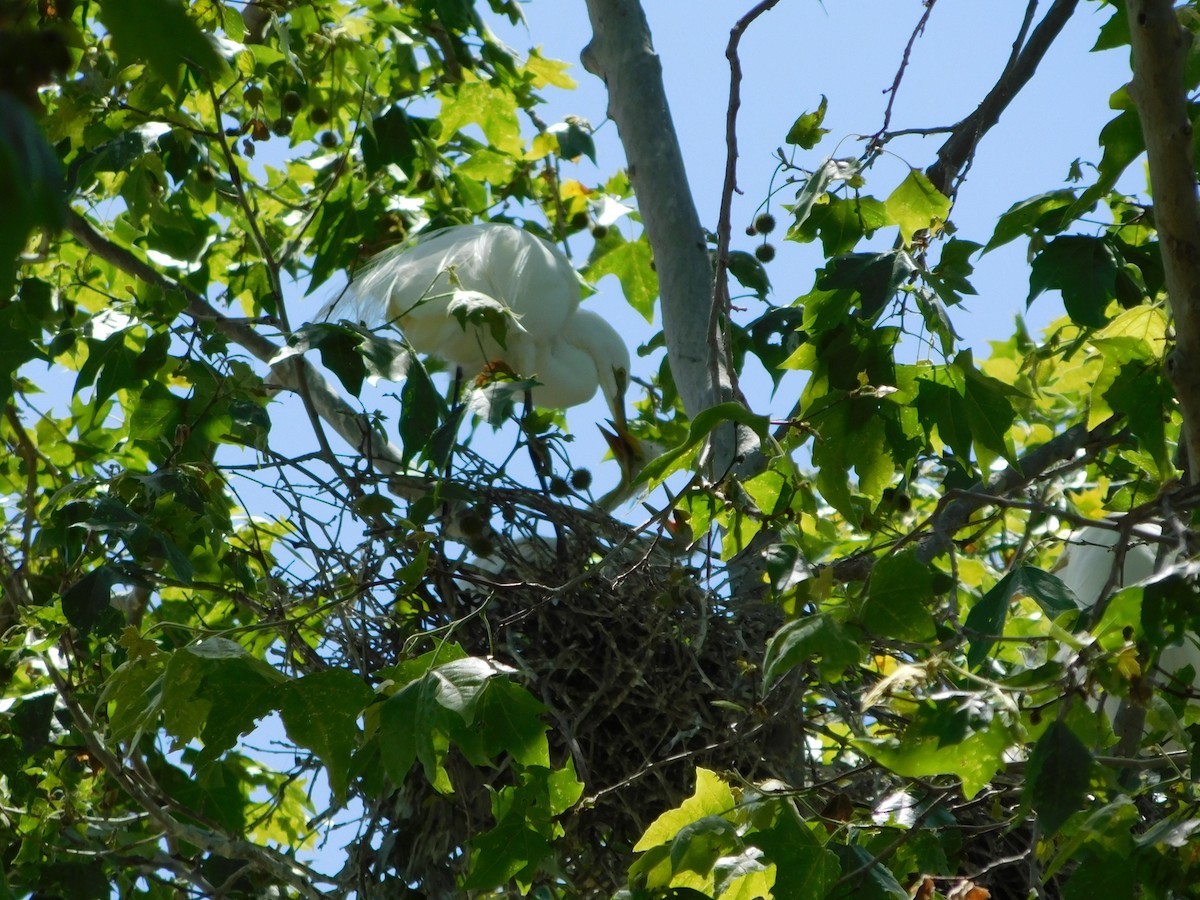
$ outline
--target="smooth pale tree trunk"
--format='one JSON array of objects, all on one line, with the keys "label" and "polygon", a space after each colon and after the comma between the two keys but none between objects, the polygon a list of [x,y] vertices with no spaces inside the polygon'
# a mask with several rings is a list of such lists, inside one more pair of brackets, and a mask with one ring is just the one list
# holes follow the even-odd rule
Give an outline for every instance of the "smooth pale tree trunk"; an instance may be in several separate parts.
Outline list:
[{"label": "smooth pale tree trunk", "polygon": [[1174,320],[1176,344],[1167,357],[1167,373],[1175,389],[1183,417],[1182,443],[1186,449],[1188,482],[1195,484],[1200,476],[1200,217],[1193,151],[1193,131],[1188,111],[1185,69],[1192,36],[1179,22],[1171,0],[1128,0],[1127,11],[1130,27],[1134,76],[1128,89],[1140,117],[1154,202],[1154,223],[1159,235],[1167,291]]},{"label": "smooth pale tree trunk", "polygon": [[[705,409],[734,399],[728,350],[713,313],[714,294],[713,271],[704,234],[687,179],[682,155],[665,94],[660,59],[655,51],[644,12],[639,0],[586,0],[594,37],[581,55],[584,67],[605,82],[609,99],[608,113],[617,125],[659,279],[663,326],[671,371],[687,414],[692,418]],[[757,448],[757,439],[747,430],[729,426],[715,432],[708,467],[709,474],[717,478],[734,469]]]}]

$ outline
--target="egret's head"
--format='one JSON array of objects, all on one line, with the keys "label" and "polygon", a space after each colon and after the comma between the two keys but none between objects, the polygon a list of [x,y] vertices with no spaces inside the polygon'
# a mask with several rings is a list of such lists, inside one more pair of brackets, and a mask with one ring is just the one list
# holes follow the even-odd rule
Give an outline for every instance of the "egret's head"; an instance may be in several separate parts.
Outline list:
[{"label": "egret's head", "polygon": [[619,422],[610,420],[612,431],[602,426],[598,426],[611,452],[621,469],[621,478],[617,486],[598,501],[598,505],[604,510],[611,510],[628,498],[633,492],[634,482],[648,463],[662,454],[662,447],[651,441],[639,439],[629,431],[624,420]]}]

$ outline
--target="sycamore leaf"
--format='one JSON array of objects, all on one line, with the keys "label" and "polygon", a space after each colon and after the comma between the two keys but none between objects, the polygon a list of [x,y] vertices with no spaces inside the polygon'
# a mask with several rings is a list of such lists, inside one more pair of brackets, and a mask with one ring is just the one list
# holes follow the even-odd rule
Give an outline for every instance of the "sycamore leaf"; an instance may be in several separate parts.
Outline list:
[{"label": "sycamore leaf", "polygon": [[606,275],[616,275],[628,303],[649,321],[653,319],[655,302],[658,295],[658,279],[652,265],[652,253],[648,241],[643,237],[635,241],[627,241],[614,229],[610,229],[607,236],[596,243],[584,274],[589,281],[598,282]]},{"label": "sycamore leaf", "polygon": [[785,138],[787,143],[799,146],[804,149],[812,149],[829,130],[821,127],[828,107],[828,100],[823,94],[818,107],[815,111],[805,113],[798,117],[789,130]]},{"label": "sycamore leaf", "polygon": [[1080,235],[1058,236],[1041,251],[1033,261],[1030,277],[1030,290],[1026,302],[1029,306],[1038,295],[1047,290],[1057,290],[1061,292],[1067,312],[1075,323],[1086,327],[1102,327],[1106,321],[1105,311],[1116,293],[1117,258],[1108,242],[1103,238]]},{"label": "sycamore leaf", "polygon": [[922,230],[935,232],[943,226],[950,211],[950,200],[936,188],[924,173],[912,168],[907,176],[884,202],[889,218],[899,225],[902,240],[906,245],[910,243],[915,232]]},{"label": "sycamore leaf", "polygon": [[1067,214],[1077,201],[1077,192],[1070,189],[1061,189],[1032,197],[1012,205],[998,220],[992,236],[982,251],[987,253],[1023,235],[1031,236],[1036,233],[1056,233],[1070,221]]},{"label": "sycamore leaf", "polygon": [[348,784],[347,776],[353,752],[358,745],[359,731],[356,721],[359,714],[373,698],[373,692],[360,678],[343,669],[330,669],[309,675],[287,684],[283,693],[281,713],[288,736],[299,745],[313,751],[324,764],[334,798],[344,801]]},{"label": "sycamore leaf", "polygon": [[708,816],[724,817],[730,815],[736,806],[732,793],[727,783],[714,772],[697,766],[696,773],[696,786],[692,795],[676,808],[663,813],[651,823],[633,848],[634,852],[642,852],[658,846],[670,844],[683,828]]},{"label": "sycamore leaf", "polygon": [[777,631],[768,642],[763,662],[763,686],[764,694],[780,678],[797,665],[816,660],[823,677],[836,681],[842,671],[856,663],[860,656],[859,646],[843,625],[827,614],[820,613],[793,620]]},{"label": "sycamore leaf", "polygon": [[681,444],[667,451],[647,465],[639,475],[637,481],[655,486],[679,468],[685,455],[700,444],[714,428],[733,422],[749,428],[765,442],[769,425],[767,417],[755,415],[747,410],[743,404],[731,402],[717,405],[701,412],[690,425],[687,439]]},{"label": "sycamore leaf", "polygon": [[1006,574],[972,607],[964,623],[965,630],[971,642],[967,657],[968,666],[978,668],[986,658],[995,644],[995,638],[1003,634],[1010,604],[1017,595],[1025,595],[1032,598],[1053,618],[1067,611],[1083,608],[1081,603],[1059,579],[1051,574],[1031,566],[1019,566]]},{"label": "sycamore leaf", "polygon": [[934,638],[935,628],[932,614],[933,574],[929,567],[918,560],[914,550],[882,558],[873,568],[866,600],[861,611],[862,624],[868,631],[882,636],[914,641],[925,641]]},{"label": "sycamore leaf", "polygon": [[1092,765],[1092,757],[1085,746],[1065,722],[1055,719],[1036,743],[1030,755],[1024,793],[1037,814],[1044,833],[1049,837],[1056,833],[1071,815],[1083,808]]},{"label": "sycamore leaf", "polygon": [[985,788],[994,775],[1005,766],[1004,756],[1012,741],[1007,729],[996,723],[991,727],[974,731],[962,740],[954,743],[944,743],[937,735],[905,736],[901,741],[886,741],[858,740],[852,741],[868,756],[881,765],[903,776],[917,778],[950,774],[961,778],[964,797],[971,798]]},{"label": "sycamore leaf", "polygon": [[509,92],[485,82],[468,82],[457,85],[454,89],[443,95],[441,122],[443,140],[451,139],[460,129],[469,124],[478,125],[494,148],[500,152],[515,156],[520,155],[522,144],[514,97]]},{"label": "sycamore leaf", "polygon": [[171,89],[177,89],[181,68],[185,65],[193,65],[213,76],[224,70],[225,64],[215,47],[190,17],[184,4],[170,0],[106,0],[99,8],[98,15],[112,35],[114,49],[124,65],[129,66],[145,61]]}]

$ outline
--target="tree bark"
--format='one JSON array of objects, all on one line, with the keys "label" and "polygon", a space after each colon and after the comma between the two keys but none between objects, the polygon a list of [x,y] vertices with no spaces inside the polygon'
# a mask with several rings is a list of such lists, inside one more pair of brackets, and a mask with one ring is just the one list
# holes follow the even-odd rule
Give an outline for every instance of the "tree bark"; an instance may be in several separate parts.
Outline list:
[{"label": "tree bark", "polygon": [[[659,279],[663,326],[671,371],[687,414],[692,418],[708,407],[734,399],[727,348],[720,330],[713,327],[714,282],[705,237],[686,176],[686,171],[663,85],[661,62],[653,47],[649,27],[639,0],[586,0],[594,36],[581,55],[584,68],[605,82],[609,99],[608,113],[617,125]],[[709,471],[717,478],[731,469],[737,459],[757,446],[752,434],[729,426],[714,433]]]},{"label": "tree bark", "polygon": [[1184,420],[1181,441],[1185,446],[1189,484],[1200,478],[1200,215],[1193,152],[1193,129],[1188,117],[1185,67],[1191,43],[1190,35],[1179,23],[1171,0],[1128,0],[1127,9],[1132,43],[1133,77],[1128,89],[1139,115],[1147,153],[1150,180],[1154,203],[1154,219],[1160,242],[1167,293],[1175,327],[1176,344],[1167,357],[1167,373],[1174,386]]}]

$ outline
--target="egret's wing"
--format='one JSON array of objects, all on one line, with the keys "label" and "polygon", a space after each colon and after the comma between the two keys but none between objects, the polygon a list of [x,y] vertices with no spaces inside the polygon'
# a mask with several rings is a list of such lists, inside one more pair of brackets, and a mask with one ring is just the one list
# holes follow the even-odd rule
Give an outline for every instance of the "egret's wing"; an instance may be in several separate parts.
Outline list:
[{"label": "egret's wing", "polygon": [[[376,326],[390,321],[400,327],[415,350],[467,368],[477,368],[498,359],[520,374],[539,376],[549,389],[539,389],[538,402],[548,406],[570,406],[590,398],[599,382],[613,396],[605,381],[612,381],[591,361],[592,330],[619,346],[625,368],[629,357],[619,337],[603,319],[576,316],[580,293],[578,277],[569,260],[553,245],[514,226],[488,223],[444,228],[379,253],[331,307],[328,314]],[[551,387],[551,370],[561,387]]]}]

